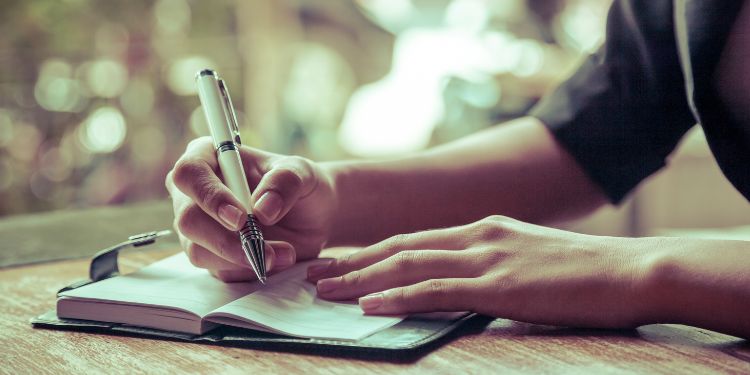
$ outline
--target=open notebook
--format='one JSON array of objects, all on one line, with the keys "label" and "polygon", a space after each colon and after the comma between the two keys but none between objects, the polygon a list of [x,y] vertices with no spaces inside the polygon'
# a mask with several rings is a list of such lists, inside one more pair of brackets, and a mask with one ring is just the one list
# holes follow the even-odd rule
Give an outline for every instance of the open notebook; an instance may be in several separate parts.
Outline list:
[{"label": "open notebook", "polygon": [[325,301],[317,298],[315,287],[305,280],[306,268],[318,260],[301,263],[268,278],[266,286],[255,282],[225,283],[214,278],[205,270],[192,266],[184,254],[180,253],[150,265],[136,272],[111,278],[61,293],[57,302],[57,315],[61,318],[79,319],[126,324],[192,334],[202,334],[220,325],[227,325],[299,337],[341,340],[359,340],[400,322],[404,317],[366,316],[356,304]]}]

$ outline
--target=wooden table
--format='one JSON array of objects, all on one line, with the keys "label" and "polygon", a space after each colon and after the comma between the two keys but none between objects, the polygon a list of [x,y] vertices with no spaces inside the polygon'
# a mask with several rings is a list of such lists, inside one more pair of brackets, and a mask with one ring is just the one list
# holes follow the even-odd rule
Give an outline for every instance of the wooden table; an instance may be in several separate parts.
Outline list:
[{"label": "wooden table", "polygon": [[[522,373],[750,373],[750,345],[744,340],[701,329],[674,325],[652,325],[629,331],[606,331],[571,329],[524,324],[505,320],[496,320],[485,326],[468,327],[430,351],[399,357],[329,352],[283,352],[150,339],[128,336],[34,329],[28,323],[28,319],[53,307],[55,293],[59,288],[83,277],[87,271],[88,260],[78,259],[0,269],[0,373],[20,374],[31,373],[173,373],[177,372],[224,373],[353,373]],[[179,250],[172,248],[127,253],[120,259],[124,269],[134,269]],[[11,251],[1,247],[0,251]]]}]

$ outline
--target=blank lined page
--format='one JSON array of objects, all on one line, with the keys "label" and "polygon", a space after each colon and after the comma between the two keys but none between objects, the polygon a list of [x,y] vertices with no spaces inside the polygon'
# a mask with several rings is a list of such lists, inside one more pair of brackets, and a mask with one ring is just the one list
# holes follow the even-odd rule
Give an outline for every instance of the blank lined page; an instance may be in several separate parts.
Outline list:
[{"label": "blank lined page", "polygon": [[[236,319],[261,326],[272,332],[301,337],[347,340],[358,340],[391,326],[403,320],[403,316],[392,317],[388,316],[366,316],[355,302],[331,302],[317,298],[315,286],[305,280],[307,268],[315,261],[295,265],[291,268],[269,278],[267,284],[255,292],[228,304],[218,309],[207,317],[211,321],[214,317]],[[229,319],[216,319],[215,321],[227,324],[233,324]],[[245,324],[234,324],[241,326],[249,326]]]},{"label": "blank lined page", "polygon": [[241,283],[227,284],[211,276],[206,270],[197,268],[192,265],[184,253],[180,253],[145,267],[133,273],[108,279],[76,289],[62,293],[62,296],[81,298],[98,301],[107,301],[137,305],[162,306],[187,311],[201,318],[213,310],[251,292],[257,288],[257,283]]}]

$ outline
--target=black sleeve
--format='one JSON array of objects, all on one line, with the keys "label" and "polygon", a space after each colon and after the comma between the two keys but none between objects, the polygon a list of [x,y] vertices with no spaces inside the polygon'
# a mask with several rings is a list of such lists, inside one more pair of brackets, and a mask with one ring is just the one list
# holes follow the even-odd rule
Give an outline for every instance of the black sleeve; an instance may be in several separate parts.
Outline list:
[{"label": "black sleeve", "polygon": [[613,203],[619,203],[638,183],[663,166],[667,157],[687,130],[696,123],[686,97],[685,81],[679,61],[675,38],[672,1],[646,0],[642,1],[614,1],[608,17],[606,41],[597,53],[587,58],[574,75],[548,95],[532,110],[531,115],[538,118],[547,126],[558,141],[577,161],[593,181],[601,187]]}]

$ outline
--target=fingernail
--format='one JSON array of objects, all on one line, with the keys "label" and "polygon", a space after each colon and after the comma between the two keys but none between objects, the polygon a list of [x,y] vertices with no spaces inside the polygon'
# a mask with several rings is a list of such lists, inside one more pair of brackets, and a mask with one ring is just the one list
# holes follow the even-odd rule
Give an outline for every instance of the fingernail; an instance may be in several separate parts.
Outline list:
[{"label": "fingernail", "polygon": [[284,250],[278,249],[276,251],[275,267],[277,268],[281,267],[282,268],[290,266],[295,263],[295,259],[293,249],[289,248],[290,249],[284,248]]},{"label": "fingernail", "polygon": [[360,306],[364,312],[373,312],[377,310],[383,303],[383,293],[374,293],[376,294],[371,294],[360,298],[358,302]]},{"label": "fingernail", "polygon": [[262,195],[260,199],[256,203],[254,209],[254,213],[260,216],[265,219],[267,223],[269,222],[273,222],[281,212],[283,204],[282,200],[279,194],[272,191],[268,191]]},{"label": "fingernail", "polygon": [[308,267],[307,274],[308,279],[314,279],[317,277],[322,275],[329,267],[331,263],[330,260],[329,262],[322,264],[315,265]]},{"label": "fingernail", "polygon": [[226,227],[232,230],[238,230],[241,225],[240,220],[244,217],[244,212],[238,208],[228,204],[221,206],[218,212],[219,217]]},{"label": "fingernail", "polygon": [[320,293],[327,293],[332,291],[338,288],[341,282],[342,278],[337,276],[336,278],[332,278],[320,280],[317,283],[317,291]]}]

